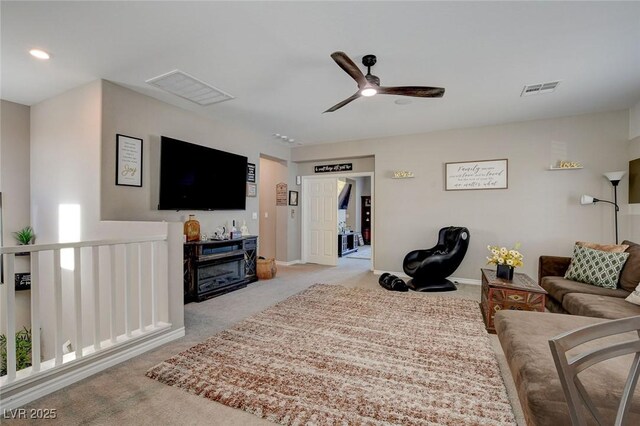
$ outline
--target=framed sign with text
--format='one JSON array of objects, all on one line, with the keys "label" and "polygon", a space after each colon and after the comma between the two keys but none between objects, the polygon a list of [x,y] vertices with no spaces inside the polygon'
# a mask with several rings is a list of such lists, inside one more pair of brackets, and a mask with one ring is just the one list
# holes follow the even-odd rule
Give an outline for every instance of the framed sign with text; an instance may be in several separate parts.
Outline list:
[{"label": "framed sign with text", "polygon": [[253,163],[248,163],[247,166],[247,182],[254,183],[256,182],[256,165]]},{"label": "framed sign with text", "polygon": [[353,163],[342,163],[340,164],[322,165],[314,167],[314,172],[317,173],[337,172],[346,171],[353,171]]},{"label": "framed sign with text", "polygon": [[247,183],[247,187],[246,194],[247,197],[257,197],[257,184],[253,183]]},{"label": "framed sign with text", "polygon": [[286,206],[288,201],[287,195],[287,189],[288,187],[286,183],[281,182],[276,185],[276,206]]},{"label": "framed sign with text", "polygon": [[445,190],[449,191],[460,190],[504,189],[508,188],[508,159],[496,159],[494,160],[471,161],[451,163],[445,163]]},{"label": "framed sign with text", "polygon": [[143,144],[143,139],[136,138],[120,134],[116,134],[116,185],[142,187]]}]

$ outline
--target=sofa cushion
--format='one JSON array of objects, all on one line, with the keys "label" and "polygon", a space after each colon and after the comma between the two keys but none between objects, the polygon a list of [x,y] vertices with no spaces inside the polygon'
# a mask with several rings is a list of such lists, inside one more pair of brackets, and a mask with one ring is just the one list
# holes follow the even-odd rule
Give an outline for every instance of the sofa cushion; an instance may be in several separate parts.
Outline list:
[{"label": "sofa cushion", "polygon": [[555,313],[568,314],[568,312],[563,308],[561,303],[553,298],[554,297],[546,297],[545,307],[547,312]]},{"label": "sofa cushion", "polygon": [[570,293],[565,296],[562,303],[563,308],[572,315],[576,315],[612,319],[616,319],[640,315],[640,306],[635,305],[622,298],[605,296],[592,294],[574,293]]},{"label": "sofa cushion", "polygon": [[628,296],[629,292],[623,289],[607,289],[566,279],[562,277],[554,277],[548,276],[542,278],[540,284],[549,294],[549,296],[561,303],[562,303],[564,296],[569,293],[584,293],[623,298]]},{"label": "sofa cushion", "polygon": [[625,300],[626,301],[633,304],[638,305],[640,305],[640,283],[636,288]]},{"label": "sofa cushion", "polygon": [[630,254],[620,274],[619,286],[629,291],[633,291],[640,282],[640,244],[639,244],[626,240],[622,242],[630,247],[625,251]]},{"label": "sofa cushion", "polygon": [[598,250],[610,252],[618,252],[616,253],[625,252],[629,248],[628,244],[615,245],[613,244],[603,244],[588,242],[580,241],[576,241],[576,245],[593,249]]},{"label": "sofa cushion", "polygon": [[[496,313],[495,320],[496,331],[512,373],[527,425],[544,426],[571,425],[565,398],[550,350],[548,340],[557,335],[580,327],[608,320],[569,315],[507,310],[502,310]],[[620,397],[620,391],[626,379],[631,358],[627,356],[604,362],[582,372],[580,376],[593,400],[608,424],[613,424]],[[628,424],[640,424],[640,392],[635,391]],[[608,338],[609,342],[620,338]],[[588,343],[584,348],[593,347]]]},{"label": "sofa cushion", "polygon": [[573,255],[570,266],[565,274],[565,278],[606,288],[616,289],[621,271],[624,264],[629,256],[629,253],[620,253],[608,252],[575,245]]}]

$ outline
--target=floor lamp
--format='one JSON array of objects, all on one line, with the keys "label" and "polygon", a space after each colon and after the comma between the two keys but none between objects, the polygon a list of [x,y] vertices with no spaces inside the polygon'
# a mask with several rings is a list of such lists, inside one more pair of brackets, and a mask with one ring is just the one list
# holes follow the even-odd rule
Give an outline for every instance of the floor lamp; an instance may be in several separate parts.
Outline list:
[{"label": "floor lamp", "polygon": [[591,204],[599,202],[603,202],[608,203],[614,205],[615,209],[615,243],[618,244],[618,215],[619,207],[617,203],[617,187],[620,181],[625,174],[625,171],[618,171],[614,172],[610,172],[603,174],[611,183],[614,189],[614,202],[598,199],[588,195],[582,195],[581,200],[581,204]]}]

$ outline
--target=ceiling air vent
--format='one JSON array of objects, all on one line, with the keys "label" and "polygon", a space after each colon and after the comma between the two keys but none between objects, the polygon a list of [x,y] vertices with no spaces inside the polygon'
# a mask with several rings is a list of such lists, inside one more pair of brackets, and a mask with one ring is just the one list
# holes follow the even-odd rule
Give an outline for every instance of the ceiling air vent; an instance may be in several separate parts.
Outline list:
[{"label": "ceiling air vent", "polygon": [[537,94],[549,93],[554,92],[560,81],[553,81],[551,82],[539,83],[535,84],[525,85],[521,93],[521,97],[525,96],[529,96]]},{"label": "ceiling air vent", "polygon": [[234,97],[223,91],[205,83],[190,75],[179,70],[175,70],[168,73],[146,80],[147,83],[168,92],[202,106],[210,105],[232,99],[234,99]]}]

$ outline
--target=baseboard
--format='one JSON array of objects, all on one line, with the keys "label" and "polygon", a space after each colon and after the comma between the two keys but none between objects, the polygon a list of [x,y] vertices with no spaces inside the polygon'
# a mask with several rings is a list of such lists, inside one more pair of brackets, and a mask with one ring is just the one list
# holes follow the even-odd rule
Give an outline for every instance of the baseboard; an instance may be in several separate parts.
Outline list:
[{"label": "baseboard", "polygon": [[276,265],[287,266],[289,266],[302,263],[300,259],[296,259],[298,260],[288,261],[290,262],[281,261],[277,261],[276,259]]},{"label": "baseboard", "polygon": [[155,348],[185,336],[185,329],[184,327],[156,335],[128,347],[121,347],[109,354],[102,357],[97,361],[88,360],[82,366],[82,361],[78,361],[66,371],[52,371],[52,376],[42,380],[42,383],[36,383],[29,386],[25,385],[26,389],[17,391],[9,397],[3,397],[0,402],[0,412],[5,412],[19,407],[102,371]]},{"label": "baseboard", "polygon": [[481,280],[477,279],[461,278],[454,277],[449,277],[448,279],[456,283],[472,285],[481,285]]},{"label": "baseboard", "polygon": [[[474,285],[481,285],[481,280],[477,279],[462,278],[454,277],[448,277],[449,280],[454,282],[454,283]],[[375,270],[372,272],[376,275],[380,275],[387,272],[403,279],[410,279],[411,277],[402,272],[386,271],[379,270]]]}]

